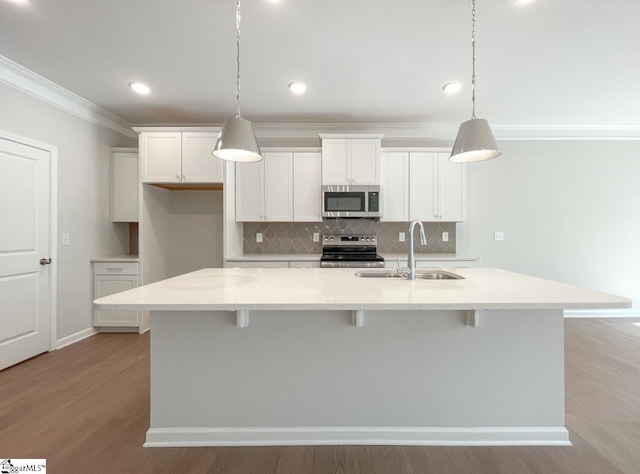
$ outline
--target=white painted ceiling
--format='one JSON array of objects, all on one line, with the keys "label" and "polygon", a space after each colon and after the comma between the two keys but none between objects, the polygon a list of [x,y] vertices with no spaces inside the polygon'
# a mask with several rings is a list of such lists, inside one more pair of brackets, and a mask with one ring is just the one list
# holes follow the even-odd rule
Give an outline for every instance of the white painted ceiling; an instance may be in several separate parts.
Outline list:
[{"label": "white painted ceiling", "polygon": [[[244,0],[242,6],[242,116],[255,122],[425,123],[457,124],[470,117],[471,36],[471,3],[467,0],[283,0],[276,4],[268,0]],[[217,124],[235,113],[235,0],[30,0],[23,6],[0,0],[0,54],[134,124]],[[497,126],[640,126],[640,0],[541,0],[523,6],[511,0],[478,0],[477,67],[477,114]],[[136,96],[127,86],[133,80],[147,82],[153,90],[149,97]],[[442,84],[456,80],[464,82],[464,89],[453,98],[442,93]],[[304,96],[293,96],[286,85],[297,78],[309,84]]]}]

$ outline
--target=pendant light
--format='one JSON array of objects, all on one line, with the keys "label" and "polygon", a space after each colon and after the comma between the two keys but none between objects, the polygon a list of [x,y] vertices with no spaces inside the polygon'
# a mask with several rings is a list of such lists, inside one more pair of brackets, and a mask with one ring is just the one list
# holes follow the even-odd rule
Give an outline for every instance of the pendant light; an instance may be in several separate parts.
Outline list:
[{"label": "pendant light", "polygon": [[236,5],[237,73],[236,79],[237,91],[237,107],[235,117],[229,118],[225,121],[219,138],[212,153],[216,157],[227,161],[244,162],[256,162],[263,159],[255,135],[251,122],[242,118],[240,112],[240,23],[241,19],[240,8],[240,0],[237,0]]},{"label": "pendant light", "polygon": [[476,118],[475,112],[476,84],[475,61],[476,31],[476,0],[472,0],[472,116],[470,120],[463,122],[460,126],[449,160],[453,162],[471,162],[482,161],[498,157],[502,152],[498,149],[494,137],[487,120]]}]

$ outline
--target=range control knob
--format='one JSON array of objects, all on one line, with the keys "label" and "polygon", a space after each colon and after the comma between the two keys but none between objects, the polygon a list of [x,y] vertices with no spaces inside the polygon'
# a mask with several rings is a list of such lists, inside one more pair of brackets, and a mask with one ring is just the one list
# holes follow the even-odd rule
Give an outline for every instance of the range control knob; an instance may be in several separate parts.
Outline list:
[{"label": "range control knob", "polygon": [[332,242],[334,241],[334,237],[330,237],[329,241],[330,239],[330,242]]},{"label": "range control knob", "polygon": [[364,237],[360,237],[360,241],[364,241],[366,239]]},{"label": "range control knob", "polygon": [[369,238],[368,236],[366,239],[367,242],[370,242],[371,240],[370,236]]}]

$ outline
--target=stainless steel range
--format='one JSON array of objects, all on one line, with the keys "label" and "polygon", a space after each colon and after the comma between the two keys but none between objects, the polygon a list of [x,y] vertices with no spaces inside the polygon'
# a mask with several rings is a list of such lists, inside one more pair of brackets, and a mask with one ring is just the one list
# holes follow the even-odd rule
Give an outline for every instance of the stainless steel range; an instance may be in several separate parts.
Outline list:
[{"label": "stainless steel range", "polygon": [[321,267],[330,268],[338,268],[342,267],[355,268],[379,268],[384,267],[384,258],[377,254],[376,239],[375,234],[340,234],[336,235],[323,235],[323,253],[321,259]]}]

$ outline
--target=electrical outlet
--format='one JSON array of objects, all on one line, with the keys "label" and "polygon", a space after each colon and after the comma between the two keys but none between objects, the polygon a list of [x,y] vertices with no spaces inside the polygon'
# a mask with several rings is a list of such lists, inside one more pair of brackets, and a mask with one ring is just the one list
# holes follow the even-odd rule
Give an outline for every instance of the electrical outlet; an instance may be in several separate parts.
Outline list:
[{"label": "electrical outlet", "polygon": [[315,232],[314,234],[313,232],[313,242],[319,242],[320,238],[319,233]]},{"label": "electrical outlet", "polygon": [[442,233],[442,242],[448,242],[449,240],[449,236],[448,232],[444,231]]},{"label": "electrical outlet", "polygon": [[261,233],[256,233],[256,242],[258,243],[262,243],[263,241],[263,234]]},{"label": "electrical outlet", "polygon": [[504,241],[504,232],[494,232],[494,241]]},{"label": "electrical outlet", "polygon": [[405,242],[405,232],[399,232],[399,237],[398,237],[400,242]]},{"label": "electrical outlet", "polygon": [[62,233],[61,236],[61,245],[64,246],[69,246],[70,244],[70,234],[68,233]]}]

